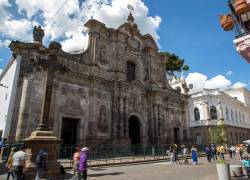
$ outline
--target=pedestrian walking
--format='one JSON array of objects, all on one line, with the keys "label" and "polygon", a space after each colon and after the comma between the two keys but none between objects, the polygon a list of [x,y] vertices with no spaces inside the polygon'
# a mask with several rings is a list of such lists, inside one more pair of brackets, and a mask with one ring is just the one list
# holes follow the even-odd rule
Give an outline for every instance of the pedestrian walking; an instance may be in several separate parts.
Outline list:
[{"label": "pedestrian walking", "polygon": [[77,173],[79,168],[80,152],[80,148],[76,148],[76,151],[73,155],[73,163],[74,173],[74,177]]},{"label": "pedestrian walking", "polygon": [[239,160],[243,159],[241,157],[241,150],[242,152],[240,145],[237,145],[236,150],[236,156],[238,160]]},{"label": "pedestrian walking", "polygon": [[184,160],[184,164],[188,164],[189,163],[188,160],[188,148],[184,146],[186,145],[183,145],[183,151],[182,152]]},{"label": "pedestrian walking", "polygon": [[222,144],[220,147],[220,150],[219,151],[221,160],[225,160],[224,154],[227,152],[225,152],[225,148]]},{"label": "pedestrian walking", "polygon": [[81,149],[80,156],[79,164],[78,175],[78,180],[83,180],[81,179],[86,180],[87,178],[87,165],[88,153],[89,149],[86,147],[85,147]]},{"label": "pedestrian walking", "polygon": [[176,154],[177,148],[175,144],[171,144],[173,145],[170,145],[170,152],[169,150],[170,154],[170,163],[172,164],[176,163]]},{"label": "pedestrian walking", "polygon": [[231,146],[228,150],[229,157],[231,160],[233,153],[233,152],[231,148]]},{"label": "pedestrian walking", "polygon": [[211,155],[213,159],[214,163],[217,159],[217,150],[216,145],[215,147],[212,143],[211,146]]},{"label": "pedestrian walking", "polygon": [[13,156],[13,170],[15,177],[14,179],[17,180],[23,180],[24,176],[23,172],[23,168],[25,164],[25,160],[27,160],[27,154],[23,151],[25,150],[24,146],[21,146],[19,149],[19,151],[15,152]]},{"label": "pedestrian walking", "polygon": [[39,180],[43,178],[48,178],[46,177],[45,176],[44,171],[45,171],[47,159],[48,155],[46,151],[43,149],[41,149],[36,156],[36,166],[37,174],[35,180]]},{"label": "pedestrian walking", "polygon": [[14,177],[13,166],[13,156],[16,151],[16,149],[17,148],[13,147],[12,146],[10,154],[7,161],[6,166],[8,170],[8,172],[6,180],[9,180],[9,178],[11,175],[14,180],[15,175]]},{"label": "pedestrian walking", "polygon": [[212,154],[211,149],[208,145],[205,150],[208,162],[211,163],[211,152]]},{"label": "pedestrian walking", "polygon": [[235,146],[231,146],[230,149],[232,152],[232,156],[235,156],[236,152],[236,147]]},{"label": "pedestrian walking", "polygon": [[192,146],[191,151],[191,153],[193,165],[197,165],[198,163],[197,153],[197,149],[195,148],[193,147],[195,146]]}]

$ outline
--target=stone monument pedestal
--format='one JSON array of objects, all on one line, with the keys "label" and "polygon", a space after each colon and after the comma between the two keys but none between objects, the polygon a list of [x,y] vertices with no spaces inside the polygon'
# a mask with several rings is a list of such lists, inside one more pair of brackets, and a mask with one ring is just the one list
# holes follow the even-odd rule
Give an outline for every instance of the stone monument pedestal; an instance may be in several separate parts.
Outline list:
[{"label": "stone monument pedestal", "polygon": [[36,173],[36,165],[35,167],[36,161],[36,156],[38,152],[42,149],[46,151],[48,153],[48,157],[46,163],[46,167],[44,173],[45,177],[50,177],[53,179],[60,179],[60,165],[57,161],[58,154],[59,150],[59,144],[61,144],[62,140],[56,137],[54,133],[51,131],[46,131],[36,130],[31,133],[31,136],[24,140],[26,151],[28,155],[28,159],[26,161],[25,167],[23,171],[24,171],[25,177],[27,179],[35,179]]}]

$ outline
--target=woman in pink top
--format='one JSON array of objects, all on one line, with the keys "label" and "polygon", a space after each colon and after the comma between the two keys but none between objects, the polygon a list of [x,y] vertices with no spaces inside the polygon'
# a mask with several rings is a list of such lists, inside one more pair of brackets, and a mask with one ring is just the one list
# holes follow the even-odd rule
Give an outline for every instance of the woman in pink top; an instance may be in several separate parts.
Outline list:
[{"label": "woman in pink top", "polygon": [[74,174],[75,176],[77,171],[78,172],[79,167],[80,153],[80,148],[76,148],[76,151],[73,155],[73,162]]}]

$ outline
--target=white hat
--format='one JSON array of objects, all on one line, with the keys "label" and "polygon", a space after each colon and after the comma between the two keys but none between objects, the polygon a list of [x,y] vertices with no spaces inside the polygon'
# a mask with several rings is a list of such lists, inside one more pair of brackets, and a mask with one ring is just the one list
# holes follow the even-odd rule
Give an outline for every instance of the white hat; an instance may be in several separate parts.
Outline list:
[{"label": "white hat", "polygon": [[80,150],[83,151],[87,151],[90,150],[86,147],[84,147]]}]

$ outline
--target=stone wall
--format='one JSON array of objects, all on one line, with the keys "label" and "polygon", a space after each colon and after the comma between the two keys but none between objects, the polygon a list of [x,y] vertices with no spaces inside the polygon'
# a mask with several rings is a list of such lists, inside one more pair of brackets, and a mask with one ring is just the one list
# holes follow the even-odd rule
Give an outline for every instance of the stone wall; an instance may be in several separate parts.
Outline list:
[{"label": "stone wall", "polygon": [[[29,135],[35,129],[43,112],[42,108],[44,103],[50,103],[50,108],[49,117],[46,121],[50,128],[56,133],[61,138],[62,124],[62,118],[73,118],[78,120],[77,131],[77,144],[113,143],[130,144],[131,142],[129,132],[129,118],[136,117],[140,126],[140,133],[141,145],[162,144],[173,143],[177,141],[181,143],[189,139],[187,119],[187,96],[180,94],[180,92],[171,88],[166,80],[163,60],[158,51],[158,47],[153,39],[149,34],[141,35],[135,23],[131,21],[123,24],[117,29],[108,28],[102,23],[95,20],[90,20],[85,25],[89,30],[89,45],[85,52],[80,54],[71,54],[61,51],[59,52],[57,58],[53,58],[50,47],[46,48],[42,44],[32,43],[12,42],[10,46],[14,54],[22,56],[21,69],[18,86],[18,91],[15,98],[16,102],[9,140],[21,140]],[[46,78],[49,78],[53,81],[51,102],[44,102],[45,82]],[[135,78],[132,82],[127,80],[127,62],[133,62],[135,65]],[[53,71],[53,76],[48,76],[48,71]]]}]

